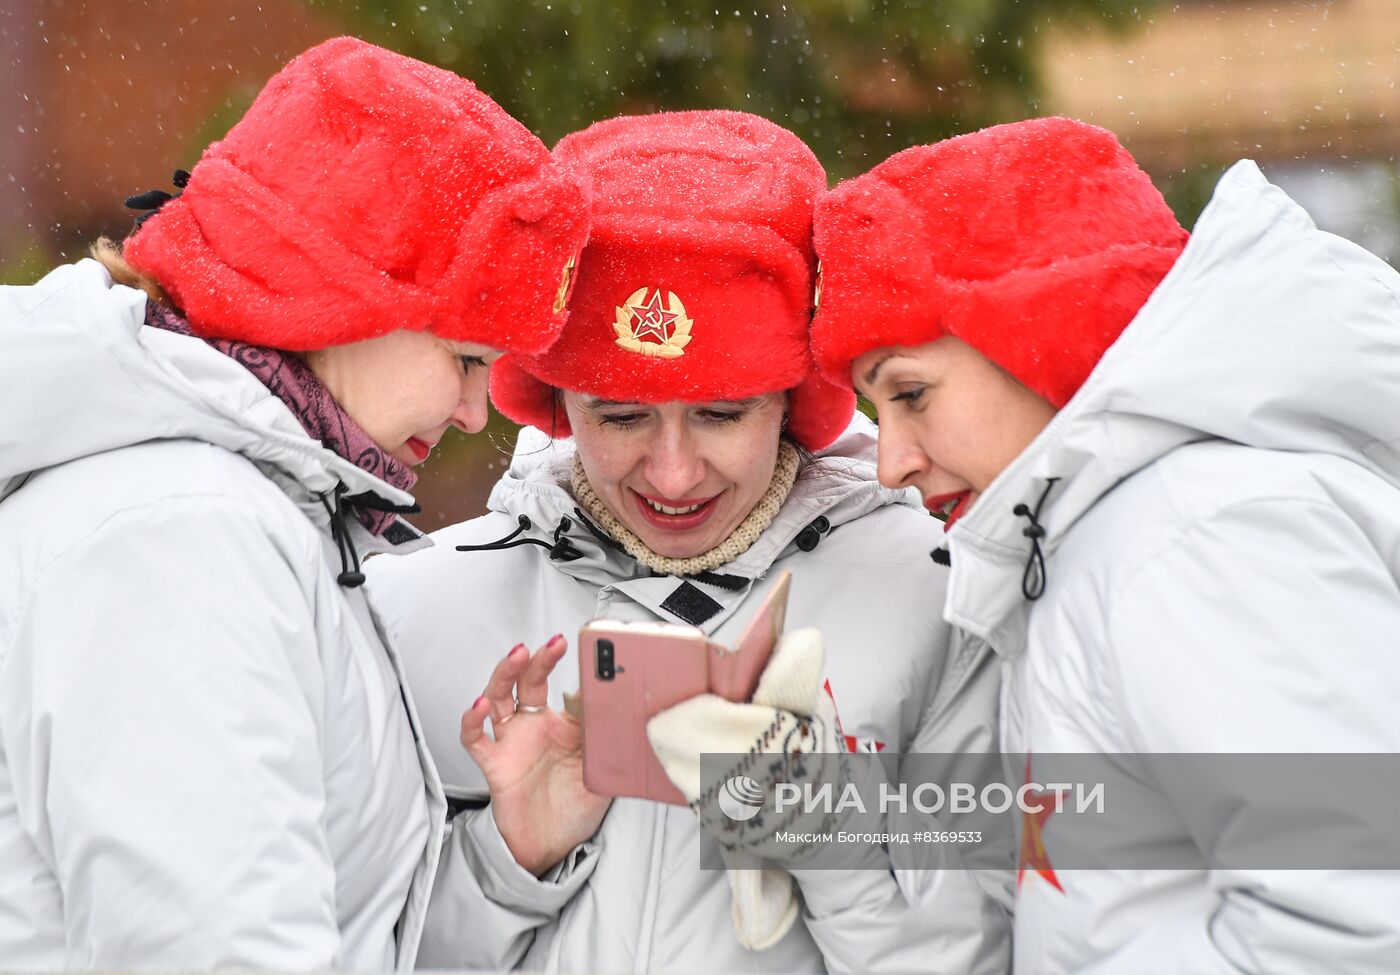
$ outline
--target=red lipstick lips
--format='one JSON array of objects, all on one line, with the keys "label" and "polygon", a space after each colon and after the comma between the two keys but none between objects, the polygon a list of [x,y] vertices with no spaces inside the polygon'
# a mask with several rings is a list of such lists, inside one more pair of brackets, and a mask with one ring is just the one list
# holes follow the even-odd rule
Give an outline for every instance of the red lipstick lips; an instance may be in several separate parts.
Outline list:
[{"label": "red lipstick lips", "polygon": [[963,514],[971,491],[965,490],[960,492],[953,492],[934,496],[924,499],[924,506],[933,513],[946,513],[945,530],[951,527],[958,518]]},{"label": "red lipstick lips", "polygon": [[[632,490],[636,506],[640,514],[649,524],[664,530],[680,532],[691,530],[703,524],[714,512],[718,495],[708,498],[685,499],[675,500],[651,497]],[[658,510],[650,502],[674,509],[684,509],[699,506],[696,510],[678,514],[671,514]]]}]

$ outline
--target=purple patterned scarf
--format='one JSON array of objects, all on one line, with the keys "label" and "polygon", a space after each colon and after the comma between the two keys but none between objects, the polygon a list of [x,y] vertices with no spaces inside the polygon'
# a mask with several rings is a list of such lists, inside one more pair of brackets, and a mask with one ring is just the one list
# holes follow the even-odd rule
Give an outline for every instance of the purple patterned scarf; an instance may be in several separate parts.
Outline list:
[{"label": "purple patterned scarf", "polygon": [[[233,340],[203,339],[211,346],[246,368],[289,408],[310,437],[361,469],[397,488],[407,492],[418,479],[413,471],[387,454],[341,407],[304,361],[295,354]],[[198,337],[184,318],[172,308],[159,302],[147,300],[145,325],[183,335]],[[373,534],[380,535],[396,520],[396,515],[355,507],[354,512],[358,520]]]}]

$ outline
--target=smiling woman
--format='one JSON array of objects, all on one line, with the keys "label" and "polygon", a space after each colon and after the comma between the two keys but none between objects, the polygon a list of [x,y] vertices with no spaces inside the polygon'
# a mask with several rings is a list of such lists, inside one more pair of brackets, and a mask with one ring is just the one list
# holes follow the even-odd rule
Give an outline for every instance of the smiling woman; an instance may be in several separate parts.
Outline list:
[{"label": "smiling woman", "polygon": [[876,406],[879,417],[879,476],[885,486],[917,488],[930,511],[946,516],[945,528],[951,528],[996,477],[1054,417],[1054,408],[968,344],[950,335],[932,342],[912,348],[897,347],[871,349],[853,360],[851,371],[857,389]]},{"label": "smiling woman", "polygon": [[400,329],[379,337],[307,352],[307,364],[347,413],[358,418],[363,429],[397,461],[409,467],[423,462],[450,426],[474,434],[484,428],[487,416],[487,380],[490,364],[500,357],[499,351],[477,343],[454,341],[428,333]]},{"label": "smiling woman", "polygon": [[540,352],[564,324],[558,282],[587,236],[587,186],[553,162],[543,144],[464,78],[350,37],[310,49],[271,80],[243,119],[178,180],[179,196],[153,191],[128,203],[149,212],[122,246],[100,241],[89,260],[55,270],[33,287],[0,289],[0,779],[0,960],[19,969],[411,969],[440,846],[445,799],[358,561],[365,552],[402,553],[426,544],[411,524],[413,472],[448,426],[479,430],[486,414],[487,367],[498,349]]},{"label": "smiling woman", "polygon": [[[700,870],[698,818],[685,807],[593,794],[583,784],[580,724],[560,707],[588,664],[563,638],[595,617],[695,625],[717,642],[734,643],[777,579],[792,572],[788,629],[811,628],[781,640],[750,704],[699,695],[617,739],[617,755],[657,755],[676,789],[700,805],[691,774],[700,754],[795,749],[950,752],[991,747],[997,678],[987,646],[950,644],[936,597],[911,603],[900,594],[947,577],[928,555],[943,541],[938,522],[875,481],[873,429],[854,413],[854,396],[815,375],[807,342],[815,283],[810,217],[825,176],[808,148],[780,127],[741,112],[698,112],[613,119],[564,139],[554,154],[593,180],[595,228],[580,259],[568,323],[558,343],[543,355],[505,355],[492,371],[492,398],[501,411],[524,424],[510,471],[492,490],[490,515],[438,532],[434,550],[369,565],[370,584],[388,609],[447,793],[468,806],[455,817],[426,934],[423,962],[444,968],[697,971],[920,970],[935,956],[949,971],[1004,971],[1006,922],[990,872],[985,891],[952,852],[940,851],[936,886],[901,882],[880,849],[882,870]],[[444,618],[439,608],[465,592],[492,610]],[[773,734],[783,723],[821,729],[812,742]],[[525,620],[541,650],[506,649]],[[473,703],[464,688],[485,689]]]},{"label": "smiling woman", "polygon": [[[1400,971],[1400,885],[1393,872],[1367,868],[1400,863],[1392,815],[1358,815],[1364,789],[1313,786],[1266,798],[1241,776],[1158,774],[1144,754],[1170,755],[1179,770],[1204,753],[1400,753],[1400,657],[1395,653],[1400,621],[1400,275],[1360,247],[1316,229],[1311,218],[1247,160],[1228,171],[1189,239],[1150,180],[1110,132],[1068,119],[1050,117],[1003,125],[904,151],[823,196],[814,223],[827,283],[812,342],[824,371],[861,389],[878,407],[880,479],[889,487],[917,486],[929,507],[950,510],[947,616],[971,637],[991,640],[1005,660],[1002,725],[1005,751],[1041,758],[1067,752],[1108,754],[1145,785],[1144,806],[1172,811],[1147,829],[1055,826],[1025,856],[1015,912],[1015,968],[1034,972]],[[1289,859],[1259,854],[1265,836]],[[1052,863],[1102,866],[1055,873]]]},{"label": "smiling woman", "polygon": [[[562,394],[575,439],[582,476],[575,480],[576,493],[597,520],[617,525],[641,546],[665,558],[684,560],[715,549],[748,519],[772,484],[779,459],[787,396],[774,392],[734,402],[640,404],[616,403],[573,392]],[[796,464],[788,463],[782,494],[790,487]]]}]

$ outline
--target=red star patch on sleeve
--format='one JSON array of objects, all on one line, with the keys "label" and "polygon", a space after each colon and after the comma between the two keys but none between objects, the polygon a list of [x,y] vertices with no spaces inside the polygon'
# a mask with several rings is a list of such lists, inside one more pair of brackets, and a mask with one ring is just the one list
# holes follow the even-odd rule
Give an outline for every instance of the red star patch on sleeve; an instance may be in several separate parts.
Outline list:
[{"label": "red star patch on sleeve", "polygon": [[[1019,888],[1027,871],[1031,870],[1046,880],[1056,889],[1064,894],[1064,889],[1058,880],[1045,847],[1042,834],[1045,824],[1055,811],[1056,793],[1026,792],[1026,799],[1043,807],[1038,811],[1025,810],[1023,814],[1021,842],[1019,852],[1017,884]],[[1027,754],[1024,781],[1032,782],[1031,756]]]},{"label": "red star patch on sleeve", "polygon": [[833,709],[837,710],[836,719],[838,736],[844,743],[846,750],[851,753],[880,753],[886,748],[886,743],[873,737],[861,737],[845,734],[829,679],[824,682],[824,691],[832,701]]}]

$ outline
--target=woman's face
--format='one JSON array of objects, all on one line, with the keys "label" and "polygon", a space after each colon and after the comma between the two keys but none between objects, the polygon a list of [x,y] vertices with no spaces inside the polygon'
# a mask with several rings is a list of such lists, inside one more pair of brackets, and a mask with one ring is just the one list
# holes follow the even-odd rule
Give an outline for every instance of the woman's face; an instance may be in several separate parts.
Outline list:
[{"label": "woman's face", "polygon": [[852,377],[857,390],[876,406],[879,426],[879,481],[888,488],[917,487],[930,511],[946,514],[950,525],[968,511],[991,482],[1025,449],[1054,416],[1054,408],[967,344],[949,335],[915,348],[889,347],[868,351],[852,364]]},{"label": "woman's face", "polygon": [[562,396],[581,462],[593,488],[608,509],[651,550],[664,557],[687,558],[705,553],[728,538],[767,491],[775,471],[786,402],[785,393],[772,393],[741,401],[647,404],[604,401],[586,394],[566,392]]},{"label": "woman's face", "polygon": [[411,467],[425,460],[449,426],[456,426],[466,432],[480,432],[487,420],[487,382],[490,365],[501,353],[486,346],[445,340],[427,332],[400,330],[379,337],[311,352],[306,357],[309,366],[342,407],[378,445],[398,461]]}]

